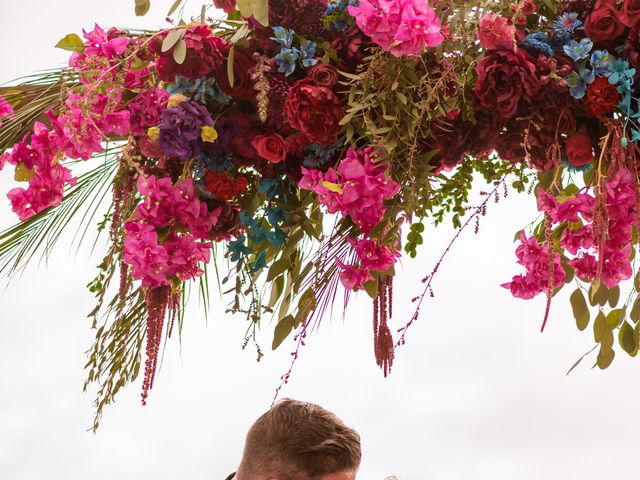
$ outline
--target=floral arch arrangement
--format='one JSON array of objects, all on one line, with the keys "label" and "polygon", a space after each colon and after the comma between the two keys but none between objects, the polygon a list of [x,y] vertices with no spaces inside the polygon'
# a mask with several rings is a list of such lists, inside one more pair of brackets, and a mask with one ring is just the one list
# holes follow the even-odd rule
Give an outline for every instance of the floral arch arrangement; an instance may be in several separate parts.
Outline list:
[{"label": "floral arch arrangement", "polygon": [[[571,305],[580,331],[592,324],[599,368],[609,367],[618,347],[633,357],[638,353],[640,325],[640,281],[633,268],[638,240],[640,105],[638,98],[640,55],[640,1],[592,0],[433,1],[421,0],[213,0],[227,15],[216,19],[211,3],[204,6],[200,18],[155,32],[99,28],[66,36],[57,46],[72,52],[68,67],[2,90],[0,109],[0,167],[13,166],[19,186],[7,193],[20,222],[0,235],[0,271],[11,276],[42,247],[46,254],[76,214],[89,229],[102,199],[109,193],[113,198],[97,229],[109,237],[109,248],[89,289],[96,295],[93,326],[97,336],[89,355],[87,384],[98,382],[97,419],[119,389],[143,373],[143,404],[152,388],[161,342],[181,320],[185,293],[195,278],[206,302],[209,283],[206,265],[224,258],[228,269],[219,275],[230,299],[229,312],[246,314],[249,338],[263,316],[275,318],[273,349],[295,330],[299,346],[309,326],[332,308],[336,295],[364,289],[373,300],[374,350],[386,376],[438,268],[426,279],[413,319],[394,336],[388,324],[392,311],[394,267],[402,252],[415,257],[426,222],[439,224],[449,216],[460,230],[484,214],[489,199],[508,189],[534,194],[540,216],[517,235],[516,257],[522,271],[503,286],[519,299],[547,296],[546,323],[552,296],[572,283]],[[467,205],[473,177],[481,176],[493,189],[479,207]],[[142,16],[150,6],[149,0],[136,0],[136,12]],[[89,166],[77,177],[72,170],[82,161]],[[620,283],[633,278],[627,290],[622,293]],[[168,16],[182,6],[177,0]]]}]

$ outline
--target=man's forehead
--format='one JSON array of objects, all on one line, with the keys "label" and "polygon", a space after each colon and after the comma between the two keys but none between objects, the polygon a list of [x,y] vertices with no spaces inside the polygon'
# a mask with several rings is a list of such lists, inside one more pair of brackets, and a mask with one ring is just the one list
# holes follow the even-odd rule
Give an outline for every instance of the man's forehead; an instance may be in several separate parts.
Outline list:
[{"label": "man's forehead", "polygon": [[345,472],[333,474],[328,475],[322,478],[322,480],[355,480],[356,476],[356,472],[355,471],[351,471],[349,472]]}]

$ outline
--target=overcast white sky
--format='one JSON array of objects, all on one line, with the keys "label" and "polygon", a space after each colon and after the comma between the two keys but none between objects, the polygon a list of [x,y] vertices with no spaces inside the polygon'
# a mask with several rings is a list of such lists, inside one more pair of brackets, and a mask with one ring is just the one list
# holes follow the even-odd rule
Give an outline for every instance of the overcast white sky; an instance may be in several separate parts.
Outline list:
[{"label": "overcast white sky", "polygon": [[[512,241],[514,232],[529,222],[535,212],[532,200],[515,196],[490,208],[478,237],[467,231],[442,267],[435,283],[436,297],[428,302],[398,355],[392,376],[384,380],[373,359],[370,302],[362,296],[351,305],[345,321],[326,319],[319,332],[310,337],[284,395],[325,405],[362,433],[364,452],[360,479],[375,480],[394,474],[404,480],[507,480],[632,478],[637,470],[638,432],[639,362],[619,354],[609,371],[590,370],[591,360],[567,377],[564,373],[577,358],[592,347],[592,334],[575,329],[566,294],[555,301],[545,335],[539,334],[545,299],[527,302],[513,299],[499,286],[517,272]],[[84,354],[93,337],[86,315],[92,307],[92,296],[84,287],[93,276],[99,256],[75,255],[62,243],[47,265],[32,268],[0,293],[0,478],[4,480],[221,479],[236,468],[247,427],[269,406],[281,374],[286,371],[293,345],[289,340],[275,353],[269,350],[272,327],[266,324],[261,341],[268,355],[257,365],[253,351],[241,351],[244,320],[214,312],[207,326],[197,307],[188,316],[182,349],[176,340],[170,342],[147,408],[139,405],[140,384],[131,385],[106,413],[97,436],[86,431],[92,421],[92,396],[82,393]],[[132,0],[102,2],[40,0],[8,2],[2,4],[3,27],[0,31],[0,82],[65,62],[66,54],[53,48],[59,38],[96,22],[103,26],[158,27],[173,0],[154,0],[151,16],[137,20],[132,13]],[[428,229],[425,252],[415,260],[405,260],[397,282],[393,328],[403,325],[412,316],[410,298],[420,291],[419,278],[429,271],[453,234],[451,228]],[[16,221],[3,194],[14,185],[11,171],[0,172],[0,227],[4,229]],[[193,11],[198,11],[199,0],[190,0]]]}]

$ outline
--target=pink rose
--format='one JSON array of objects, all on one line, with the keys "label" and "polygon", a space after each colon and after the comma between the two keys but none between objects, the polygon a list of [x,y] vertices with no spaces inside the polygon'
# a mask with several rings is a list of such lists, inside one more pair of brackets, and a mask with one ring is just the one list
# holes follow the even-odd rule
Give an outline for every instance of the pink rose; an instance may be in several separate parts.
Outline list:
[{"label": "pink rose", "polygon": [[480,19],[478,37],[482,47],[489,50],[493,50],[501,48],[510,50],[514,50],[515,40],[515,27],[509,24],[507,18],[492,14],[486,14]]}]

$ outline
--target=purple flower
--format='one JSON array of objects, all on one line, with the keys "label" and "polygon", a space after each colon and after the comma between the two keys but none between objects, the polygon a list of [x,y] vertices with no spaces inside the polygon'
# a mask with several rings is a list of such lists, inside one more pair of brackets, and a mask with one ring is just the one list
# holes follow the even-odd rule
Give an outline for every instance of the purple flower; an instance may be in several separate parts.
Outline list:
[{"label": "purple flower", "polygon": [[161,149],[165,155],[185,161],[192,159],[200,153],[202,149],[201,131],[203,126],[208,125],[213,125],[213,121],[205,106],[190,100],[185,100],[177,107],[164,110],[161,113],[160,133],[158,141]]}]

